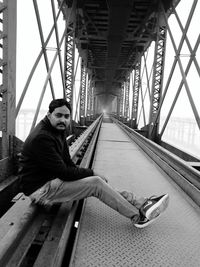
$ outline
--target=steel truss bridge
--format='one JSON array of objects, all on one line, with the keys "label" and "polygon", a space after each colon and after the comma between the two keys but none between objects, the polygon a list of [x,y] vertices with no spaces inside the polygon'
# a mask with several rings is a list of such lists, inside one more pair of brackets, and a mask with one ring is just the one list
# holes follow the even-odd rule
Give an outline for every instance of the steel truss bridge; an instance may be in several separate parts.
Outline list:
[{"label": "steel truss bridge", "polygon": [[[51,15],[52,26],[47,34],[44,28],[44,19],[40,11],[41,1],[33,0],[32,10],[34,14],[40,42],[40,47],[18,98],[17,95],[17,36],[17,0],[0,0],[0,7],[0,179],[0,266],[7,266],[69,266],[163,266],[199,266],[200,260],[198,251],[200,236],[199,228],[200,184],[200,158],[166,142],[162,137],[169,130],[168,125],[183,91],[187,99],[187,104],[194,119],[187,130],[190,134],[200,136],[200,110],[198,104],[198,86],[200,78],[199,55],[200,34],[197,29],[193,37],[189,38],[195,15],[200,9],[198,0],[191,1],[183,21],[178,10],[183,0],[47,0],[48,8],[46,12]],[[141,194],[150,193],[150,188],[155,191],[168,189],[171,194],[173,207],[169,212],[171,219],[167,218],[153,230],[142,234],[136,231],[132,237],[137,241],[133,244],[130,238],[130,226],[119,217],[92,200],[63,204],[44,212],[31,205],[29,198],[21,194],[18,189],[17,161],[23,142],[17,135],[16,121],[23,112],[23,104],[30,90],[41,61],[44,61],[40,79],[45,81],[40,88],[35,89],[38,99],[36,107],[32,107],[32,99],[28,100],[33,114],[31,121],[28,116],[29,131],[35,127],[48,91],[52,100],[60,96],[70,101],[72,108],[72,122],[69,139],[70,152],[75,163],[83,167],[92,167],[107,171],[113,184],[137,189]],[[156,176],[151,180],[135,180],[134,186],[130,176],[129,169],[139,175],[148,176],[148,171]],[[119,149],[119,159],[122,154],[127,158],[124,163],[125,169],[116,164],[118,160],[113,144]],[[137,155],[138,169],[132,166],[130,150],[134,150]],[[122,239],[120,233],[118,241],[114,236],[116,226],[127,236],[127,241]],[[125,182],[113,178],[118,175],[123,181],[123,174],[119,174],[121,167],[128,178]],[[174,127],[172,134],[183,139],[184,134]],[[159,167],[152,169],[145,157]],[[187,118],[187,109],[182,108],[182,118]],[[177,42],[177,32],[172,28],[175,24],[179,29],[179,37]],[[162,226],[167,229],[170,239],[164,234]],[[177,80],[176,88],[171,89],[173,80]],[[171,50],[167,49],[167,40],[170,40]],[[177,223],[179,212],[182,223]],[[110,166],[103,161],[105,155]],[[59,70],[57,76],[53,74],[55,69]],[[167,178],[162,183],[159,176]],[[115,256],[113,251],[118,251],[120,256]],[[113,167],[113,172],[109,172],[109,166]],[[135,247],[134,257],[130,256]],[[191,78],[191,73],[195,73],[195,78]],[[148,156],[140,156],[141,151]],[[195,138],[188,137],[194,143]],[[93,221],[97,228],[93,230]],[[170,57],[170,64],[165,65]],[[123,223],[127,226],[122,230]],[[126,260],[119,251],[124,253]],[[174,23],[168,23],[172,18]],[[174,220],[174,226],[170,223]],[[149,188],[144,190],[145,185]],[[109,227],[107,221],[111,222]]]}]

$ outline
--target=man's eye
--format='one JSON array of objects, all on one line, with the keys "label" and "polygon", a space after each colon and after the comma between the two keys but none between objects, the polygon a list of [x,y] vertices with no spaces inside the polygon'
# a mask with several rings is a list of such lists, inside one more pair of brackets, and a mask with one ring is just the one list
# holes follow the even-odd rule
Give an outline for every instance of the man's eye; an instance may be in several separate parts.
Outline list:
[{"label": "man's eye", "polygon": [[68,114],[64,116],[66,117],[64,118],[69,119],[70,115]]},{"label": "man's eye", "polygon": [[58,118],[63,117],[61,116],[63,115],[59,114],[54,115]]}]

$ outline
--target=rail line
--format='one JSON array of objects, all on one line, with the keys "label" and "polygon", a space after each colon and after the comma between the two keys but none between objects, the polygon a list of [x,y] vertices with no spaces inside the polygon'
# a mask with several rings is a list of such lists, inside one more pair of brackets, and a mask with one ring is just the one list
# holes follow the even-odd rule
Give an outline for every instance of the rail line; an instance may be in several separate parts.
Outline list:
[{"label": "rail line", "polygon": [[147,155],[152,159],[181,187],[200,207],[200,172],[194,168],[190,166],[187,162],[181,159],[172,153],[146,138],[129,127],[122,123],[118,120],[112,117],[112,120],[136,143],[142,148]]}]

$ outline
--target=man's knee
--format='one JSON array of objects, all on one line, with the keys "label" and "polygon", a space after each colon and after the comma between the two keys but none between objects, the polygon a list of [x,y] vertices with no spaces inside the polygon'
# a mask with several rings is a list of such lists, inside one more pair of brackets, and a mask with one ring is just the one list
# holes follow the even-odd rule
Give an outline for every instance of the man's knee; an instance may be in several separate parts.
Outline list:
[{"label": "man's knee", "polygon": [[91,176],[91,180],[90,183],[91,181],[91,186],[98,187],[102,187],[102,186],[104,182],[99,176],[93,176],[92,178]]}]

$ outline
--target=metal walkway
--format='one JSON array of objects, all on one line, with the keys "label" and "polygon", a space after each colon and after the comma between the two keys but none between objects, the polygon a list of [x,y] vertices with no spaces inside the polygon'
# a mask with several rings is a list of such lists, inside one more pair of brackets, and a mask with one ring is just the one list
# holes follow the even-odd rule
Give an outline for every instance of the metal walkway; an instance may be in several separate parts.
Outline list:
[{"label": "metal walkway", "polygon": [[125,267],[138,266],[142,267],[147,266],[171,266],[178,267],[176,266],[195,267],[200,266],[200,256],[199,252],[200,244],[200,212],[198,206],[159,168],[141,151],[139,147],[130,140],[116,124],[112,123],[103,123],[101,129],[94,162],[94,169],[106,175],[109,179],[109,183],[117,189],[124,189],[131,190],[138,195],[148,196],[154,194],[158,194],[166,192],[170,193],[170,204],[168,209],[155,223],[144,229],[138,229],[134,227],[130,221],[102,203],[98,199],[90,198],[86,201],[80,223],[74,251],[72,256],[71,267],[92,267],[121,266]]}]

